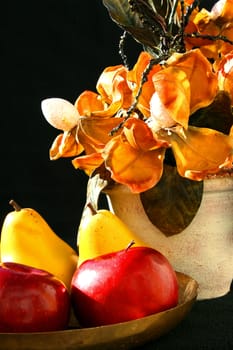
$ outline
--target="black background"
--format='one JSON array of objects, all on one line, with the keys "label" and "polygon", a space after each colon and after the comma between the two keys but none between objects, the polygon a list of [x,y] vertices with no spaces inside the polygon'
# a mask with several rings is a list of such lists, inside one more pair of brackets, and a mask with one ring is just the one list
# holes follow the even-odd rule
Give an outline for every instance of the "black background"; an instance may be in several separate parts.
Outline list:
[{"label": "black background", "polygon": [[49,148],[58,131],[51,127],[45,120],[42,114],[40,105],[42,100],[49,97],[61,97],[73,102],[82,91],[86,89],[94,90],[99,75],[106,66],[118,64],[121,60],[118,54],[118,43],[121,30],[111,21],[105,8],[100,1],[92,0],[79,1],[75,0],[19,1],[15,0],[8,2],[1,14],[1,110],[0,159],[1,163],[0,178],[0,215],[1,223],[7,213],[12,209],[8,203],[12,197],[24,207],[31,207],[40,212],[56,232],[72,244],[76,243],[76,233],[85,200],[87,176],[83,172],[75,170],[72,166],[70,159],[63,159],[55,161],[49,161]]},{"label": "black background", "polygon": [[[118,53],[118,42],[122,31],[111,21],[105,8],[100,0],[52,0],[42,1],[13,0],[1,4],[0,37],[1,79],[0,132],[0,223],[11,209],[8,203],[12,197],[24,207],[32,207],[41,213],[55,231],[75,247],[77,230],[85,200],[87,178],[84,173],[73,168],[69,159],[49,161],[49,148],[58,131],[52,128],[45,120],[42,114],[40,105],[42,100],[49,97],[61,97],[73,102],[84,89],[95,90],[96,82],[104,67],[121,63],[121,59]],[[142,348],[150,350],[157,349],[233,349],[233,306],[231,294],[215,300],[198,302],[184,322],[165,337]],[[136,60],[137,44],[130,40],[128,47],[129,57]],[[209,4],[215,1],[203,1]]]}]

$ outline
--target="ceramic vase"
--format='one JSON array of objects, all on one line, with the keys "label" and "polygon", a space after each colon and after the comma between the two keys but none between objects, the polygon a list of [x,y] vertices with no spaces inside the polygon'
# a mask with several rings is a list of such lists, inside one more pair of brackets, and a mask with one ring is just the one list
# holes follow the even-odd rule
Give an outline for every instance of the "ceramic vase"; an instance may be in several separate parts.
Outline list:
[{"label": "ceramic vase", "polygon": [[166,256],[173,266],[175,270],[187,274],[196,280],[199,284],[198,299],[206,299],[218,297],[224,295],[229,291],[233,277],[233,176],[226,176],[224,177],[215,177],[210,179],[204,180],[204,187],[202,201],[197,213],[191,223],[181,233],[170,236],[166,236],[156,227],[151,222],[148,218],[141,202],[139,194],[133,194],[129,189],[122,185],[116,185],[106,192],[108,202],[110,209],[117,215],[142,239],[149,245],[158,250]]}]

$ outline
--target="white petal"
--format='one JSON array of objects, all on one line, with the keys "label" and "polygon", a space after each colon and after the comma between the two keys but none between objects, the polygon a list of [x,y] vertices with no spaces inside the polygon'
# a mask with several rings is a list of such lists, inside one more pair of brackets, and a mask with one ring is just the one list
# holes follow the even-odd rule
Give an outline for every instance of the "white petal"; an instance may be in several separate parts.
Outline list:
[{"label": "white petal", "polygon": [[[158,94],[156,91],[152,96],[150,102],[150,106],[151,116],[154,120],[153,121],[153,127],[150,127],[155,131],[156,131],[162,128],[168,128],[174,126],[175,122],[171,117],[169,113],[169,112],[160,99]],[[152,121],[151,124],[152,126]]]},{"label": "white petal", "polygon": [[50,98],[43,100],[41,103],[41,108],[44,116],[47,121],[54,127],[60,130],[67,131],[71,130],[76,125],[77,125],[79,117],[79,114],[77,110],[74,106],[73,104],[66,100],[61,98]]}]

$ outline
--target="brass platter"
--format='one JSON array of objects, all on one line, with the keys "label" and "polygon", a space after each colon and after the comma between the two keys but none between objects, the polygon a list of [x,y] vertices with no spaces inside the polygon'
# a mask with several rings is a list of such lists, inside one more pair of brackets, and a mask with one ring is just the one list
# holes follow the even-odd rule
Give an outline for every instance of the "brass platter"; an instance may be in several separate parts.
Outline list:
[{"label": "brass platter", "polygon": [[90,350],[111,350],[130,349],[134,347],[142,345],[149,341],[154,340],[165,334],[175,327],[180,321],[186,317],[196,299],[198,286],[197,282],[187,275],[177,272],[179,287],[179,302],[176,307],[156,314],[132,321],[105,326],[89,328],[71,328],[63,331],[35,333],[0,333],[0,349],[5,350],[77,350],[81,349]]}]

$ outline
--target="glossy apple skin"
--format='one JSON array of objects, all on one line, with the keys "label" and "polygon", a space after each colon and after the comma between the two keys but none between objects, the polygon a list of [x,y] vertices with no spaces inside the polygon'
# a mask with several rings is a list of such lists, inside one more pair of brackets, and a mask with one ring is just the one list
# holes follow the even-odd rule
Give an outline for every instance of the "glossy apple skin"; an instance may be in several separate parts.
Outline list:
[{"label": "glossy apple skin", "polygon": [[176,306],[178,302],[178,284],[176,275],[171,265],[165,257],[157,251],[151,248],[145,247],[131,247],[131,248],[123,250],[83,262],[75,272],[71,284],[71,298],[76,316],[82,326],[89,327],[105,325],[117,323],[136,319],[168,309]]},{"label": "glossy apple skin", "polygon": [[0,263],[0,333],[17,332],[33,332],[52,331],[65,329],[68,324],[70,312],[70,296],[64,284],[48,272],[20,264],[10,262]]}]

